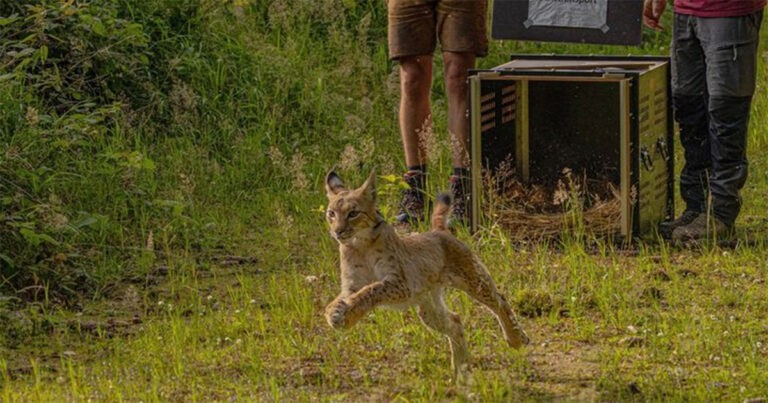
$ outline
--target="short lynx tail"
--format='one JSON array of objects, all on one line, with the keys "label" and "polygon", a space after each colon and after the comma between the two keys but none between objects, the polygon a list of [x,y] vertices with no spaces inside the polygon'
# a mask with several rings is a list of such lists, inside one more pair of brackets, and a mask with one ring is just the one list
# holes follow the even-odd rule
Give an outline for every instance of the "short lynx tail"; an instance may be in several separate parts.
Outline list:
[{"label": "short lynx tail", "polygon": [[452,199],[450,193],[441,193],[437,195],[436,201],[431,218],[431,229],[437,231],[448,231],[448,221],[451,209]]}]

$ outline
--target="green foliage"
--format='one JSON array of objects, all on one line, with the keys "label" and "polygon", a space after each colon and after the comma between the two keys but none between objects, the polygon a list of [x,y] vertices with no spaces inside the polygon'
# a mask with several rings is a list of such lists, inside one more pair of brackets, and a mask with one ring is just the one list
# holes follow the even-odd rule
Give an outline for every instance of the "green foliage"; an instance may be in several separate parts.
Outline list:
[{"label": "green foliage", "polygon": [[34,96],[42,108],[62,114],[85,109],[94,104],[107,104],[127,95],[140,92],[142,83],[148,82],[149,70],[148,39],[140,24],[118,17],[116,3],[107,1],[96,7],[87,3],[62,2],[23,1],[15,5],[21,11],[3,19],[0,30],[2,58],[1,62],[9,72],[3,77],[17,82],[24,87],[26,92]]},{"label": "green foliage", "polygon": [[[0,26],[0,61],[5,73],[0,76],[0,165],[0,274],[0,288],[38,299],[49,290],[56,299],[68,298],[104,282],[110,267],[122,266],[137,246],[126,241],[125,235],[139,233],[153,212],[161,215],[164,209],[142,199],[154,195],[155,162],[147,155],[140,134],[153,132],[153,120],[168,120],[171,112],[155,106],[157,99],[168,98],[167,76],[157,74],[152,63],[169,63],[176,53],[165,53],[151,41],[154,30],[145,28],[144,22],[125,18],[125,5],[115,1],[93,3],[22,1],[5,7]],[[170,30],[182,11],[167,15],[168,20],[151,19],[152,23]]]},{"label": "green foliage", "polygon": [[[0,4],[0,117],[0,245],[0,288],[24,298],[70,301],[79,295],[98,294],[110,284],[152,269],[145,258],[148,245],[169,254],[205,253],[232,246],[232,231],[242,231],[237,219],[248,221],[263,192],[293,192],[296,198],[305,197],[334,159],[323,150],[341,151],[350,138],[361,137],[370,146],[357,160],[374,155],[374,134],[394,131],[392,121],[383,128],[369,128],[369,122],[395,103],[395,87],[382,94],[377,82],[388,75],[391,64],[386,60],[384,8],[369,2],[303,2],[304,8],[279,1],[121,1],[90,2],[29,0]],[[256,223],[271,219],[257,213]],[[361,102],[359,94],[370,94]]]}]

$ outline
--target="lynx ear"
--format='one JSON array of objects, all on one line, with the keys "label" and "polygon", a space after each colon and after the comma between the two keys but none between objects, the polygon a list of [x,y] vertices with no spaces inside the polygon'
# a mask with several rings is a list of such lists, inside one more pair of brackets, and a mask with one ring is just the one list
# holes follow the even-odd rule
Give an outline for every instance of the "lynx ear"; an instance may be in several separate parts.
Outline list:
[{"label": "lynx ear", "polygon": [[370,199],[375,201],[377,196],[376,191],[376,177],[375,170],[372,170],[364,184],[361,186],[360,190],[366,194]]},{"label": "lynx ear", "polygon": [[326,177],[326,182],[325,186],[327,195],[329,197],[335,195],[344,190],[346,190],[346,186],[343,183],[340,177],[336,174],[334,170],[331,170]]}]

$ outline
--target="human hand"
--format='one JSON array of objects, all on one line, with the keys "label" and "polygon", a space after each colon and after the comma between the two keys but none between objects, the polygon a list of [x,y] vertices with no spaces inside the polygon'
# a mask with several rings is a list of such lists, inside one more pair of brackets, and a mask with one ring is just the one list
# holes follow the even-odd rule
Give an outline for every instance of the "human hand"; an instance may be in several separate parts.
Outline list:
[{"label": "human hand", "polygon": [[667,0],[644,0],[643,17],[643,24],[652,29],[660,31],[665,29],[659,22],[667,4]]}]

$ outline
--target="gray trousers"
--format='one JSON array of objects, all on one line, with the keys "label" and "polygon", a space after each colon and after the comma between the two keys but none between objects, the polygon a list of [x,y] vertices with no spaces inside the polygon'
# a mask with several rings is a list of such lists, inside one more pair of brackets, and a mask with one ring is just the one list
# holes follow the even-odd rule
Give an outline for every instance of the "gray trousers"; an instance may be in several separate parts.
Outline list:
[{"label": "gray trousers", "polygon": [[724,223],[732,225],[741,209],[740,189],[744,186],[747,176],[746,137],[752,97],[755,89],[759,34],[763,11],[744,16],[721,18],[703,18],[679,14],[675,14],[672,44],[672,85],[674,114],[680,128],[680,139],[684,150],[685,162],[680,179],[680,190],[687,209],[696,212],[710,211]]}]

